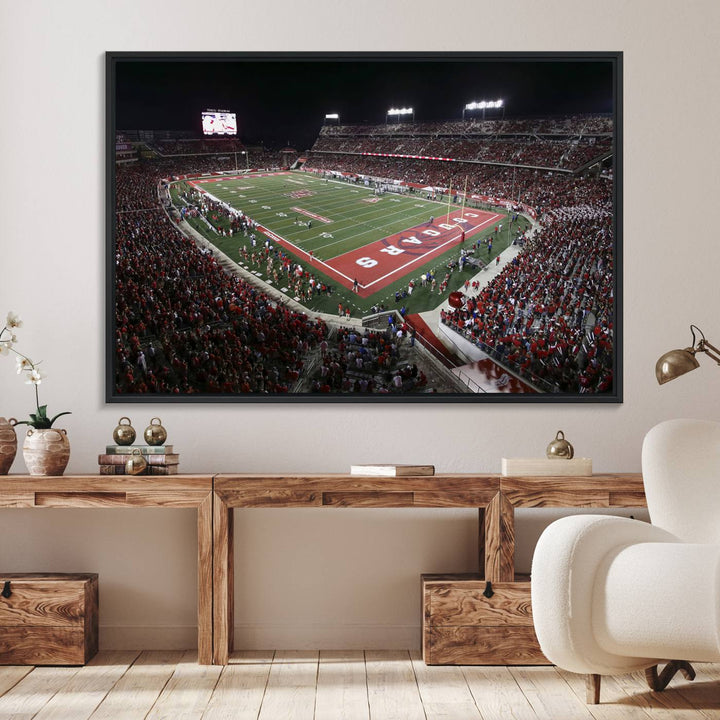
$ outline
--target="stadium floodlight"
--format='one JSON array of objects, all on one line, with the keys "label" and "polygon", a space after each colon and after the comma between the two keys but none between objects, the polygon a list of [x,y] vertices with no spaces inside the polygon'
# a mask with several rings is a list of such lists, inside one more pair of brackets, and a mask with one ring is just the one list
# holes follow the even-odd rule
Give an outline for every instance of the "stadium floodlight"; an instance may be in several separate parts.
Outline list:
[{"label": "stadium floodlight", "polygon": [[337,113],[329,113],[325,115],[325,120],[334,120],[339,122],[339,114]]},{"label": "stadium floodlight", "polygon": [[504,102],[501,98],[497,100],[491,100],[473,101],[465,105],[463,109],[462,117],[464,121],[466,111],[481,110],[483,111],[483,119],[485,119],[485,113],[486,109],[504,108]]},{"label": "stadium floodlight", "polygon": [[387,125],[387,118],[391,116],[396,116],[399,123],[400,116],[411,115],[414,123],[414,108],[410,107],[405,107],[403,108],[390,108],[387,112],[386,123]]}]

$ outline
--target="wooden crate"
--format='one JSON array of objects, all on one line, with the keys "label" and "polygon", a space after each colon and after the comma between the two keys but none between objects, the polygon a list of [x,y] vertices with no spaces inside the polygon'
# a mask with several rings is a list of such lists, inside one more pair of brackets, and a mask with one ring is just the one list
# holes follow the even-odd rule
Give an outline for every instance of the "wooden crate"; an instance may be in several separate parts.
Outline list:
[{"label": "wooden crate", "polygon": [[89,661],[98,651],[98,574],[61,574],[38,573],[34,574],[0,574],[0,665],[82,665]]},{"label": "wooden crate", "polygon": [[423,660],[430,665],[522,665],[550,664],[540,650],[533,626],[530,598],[529,576],[516,576],[515,582],[491,583],[492,597],[484,596],[487,584],[478,574],[462,574],[422,575],[423,613]]}]

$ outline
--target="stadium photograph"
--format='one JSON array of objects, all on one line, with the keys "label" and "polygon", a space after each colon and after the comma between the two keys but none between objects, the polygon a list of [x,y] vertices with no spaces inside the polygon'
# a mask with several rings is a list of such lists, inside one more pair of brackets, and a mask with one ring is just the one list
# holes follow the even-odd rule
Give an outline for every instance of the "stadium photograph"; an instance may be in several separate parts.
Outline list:
[{"label": "stadium photograph", "polygon": [[620,308],[621,54],[615,53],[533,55],[279,54],[107,53],[108,238],[107,393],[108,401],[566,401],[621,402]]}]

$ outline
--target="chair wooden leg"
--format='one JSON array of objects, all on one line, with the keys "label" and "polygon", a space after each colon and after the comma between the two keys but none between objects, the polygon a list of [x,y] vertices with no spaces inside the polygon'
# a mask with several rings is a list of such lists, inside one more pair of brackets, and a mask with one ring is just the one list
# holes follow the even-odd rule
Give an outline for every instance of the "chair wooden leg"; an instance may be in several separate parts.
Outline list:
[{"label": "chair wooden leg", "polygon": [[586,677],[586,700],[587,704],[599,704],[600,700],[601,675],[597,674],[588,674]]},{"label": "chair wooden leg", "polygon": [[658,692],[664,690],[677,672],[680,671],[686,679],[692,681],[695,677],[695,671],[688,661],[673,660],[667,663],[661,672],[658,674],[658,666],[656,665],[646,669],[645,673],[648,684],[651,689]]}]

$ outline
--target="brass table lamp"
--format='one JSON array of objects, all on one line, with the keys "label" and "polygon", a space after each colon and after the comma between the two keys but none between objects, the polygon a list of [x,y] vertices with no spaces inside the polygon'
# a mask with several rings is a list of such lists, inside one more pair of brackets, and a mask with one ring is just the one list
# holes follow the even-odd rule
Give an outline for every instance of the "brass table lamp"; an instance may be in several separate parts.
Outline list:
[{"label": "brass table lamp", "polygon": [[[684,349],[675,349],[664,354],[657,360],[655,371],[658,383],[663,384],[699,367],[699,363],[695,356],[699,352],[704,352],[720,366],[720,351],[706,340],[704,334],[697,326],[691,325],[692,345]],[[701,336],[698,341],[696,331]]]}]

